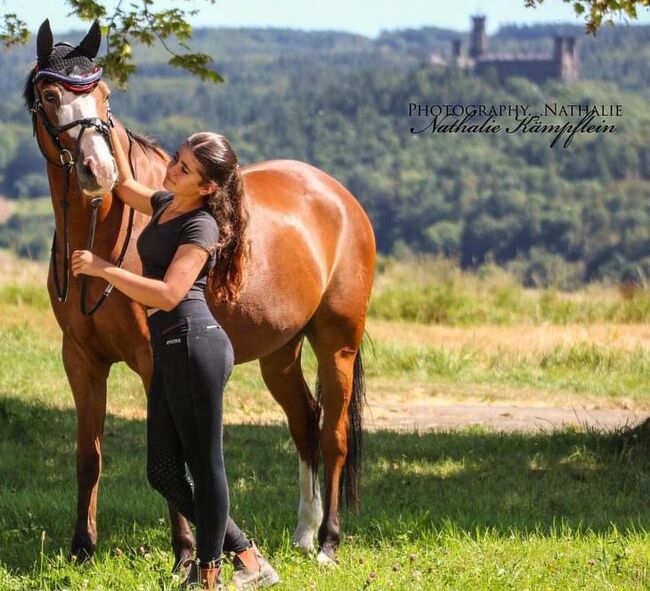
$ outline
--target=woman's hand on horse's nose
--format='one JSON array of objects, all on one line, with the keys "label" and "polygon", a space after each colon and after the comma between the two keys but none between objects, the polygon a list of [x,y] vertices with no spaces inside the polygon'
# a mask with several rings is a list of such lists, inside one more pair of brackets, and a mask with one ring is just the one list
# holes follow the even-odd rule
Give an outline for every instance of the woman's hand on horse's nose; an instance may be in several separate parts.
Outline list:
[{"label": "woman's hand on horse's nose", "polygon": [[81,274],[93,276],[98,276],[100,271],[107,263],[87,250],[76,250],[72,252],[71,262],[72,272],[75,277]]}]

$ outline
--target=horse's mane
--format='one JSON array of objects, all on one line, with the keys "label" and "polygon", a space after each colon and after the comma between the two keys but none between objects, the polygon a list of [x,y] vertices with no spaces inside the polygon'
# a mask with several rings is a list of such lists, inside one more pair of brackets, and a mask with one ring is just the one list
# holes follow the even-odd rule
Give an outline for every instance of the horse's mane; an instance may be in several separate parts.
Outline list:
[{"label": "horse's mane", "polygon": [[143,149],[148,150],[152,150],[158,153],[163,159],[168,160],[169,156],[156,140],[146,135],[145,135],[128,130],[133,138]]},{"label": "horse's mane", "polygon": [[[159,156],[166,160],[169,159],[169,156],[156,140],[146,135],[130,131],[132,137],[145,151],[150,150],[157,152]],[[22,95],[27,109],[31,110],[34,104],[36,98],[33,80],[35,65],[30,71],[26,78]]]},{"label": "horse's mane", "polygon": [[31,110],[34,104],[35,98],[35,93],[33,79],[35,69],[35,65],[30,71],[26,78],[23,91],[23,98],[27,109]]}]

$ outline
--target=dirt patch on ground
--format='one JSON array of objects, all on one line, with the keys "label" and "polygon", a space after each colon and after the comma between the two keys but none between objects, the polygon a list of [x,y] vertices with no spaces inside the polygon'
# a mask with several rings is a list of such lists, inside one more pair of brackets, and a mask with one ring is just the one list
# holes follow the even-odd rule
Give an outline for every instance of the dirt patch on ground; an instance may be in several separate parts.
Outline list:
[{"label": "dirt patch on ground", "polygon": [[478,426],[492,430],[509,432],[516,431],[532,432],[539,431],[547,431],[571,426],[581,429],[593,428],[610,431],[637,425],[647,419],[647,414],[640,411],[617,409],[591,409],[578,405],[568,408],[475,404],[442,404],[425,400],[404,402],[380,402],[370,403],[365,416],[366,429],[373,430],[385,429],[415,431],[450,430]]}]

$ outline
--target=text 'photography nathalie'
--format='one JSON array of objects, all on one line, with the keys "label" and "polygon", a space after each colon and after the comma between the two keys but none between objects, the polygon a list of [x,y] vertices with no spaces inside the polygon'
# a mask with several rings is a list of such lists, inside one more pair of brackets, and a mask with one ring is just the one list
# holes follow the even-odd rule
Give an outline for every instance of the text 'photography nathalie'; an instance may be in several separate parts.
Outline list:
[{"label": "text 'photography nathalie'", "polygon": [[500,133],[549,134],[550,138],[549,148],[560,144],[565,149],[569,147],[576,136],[582,134],[607,134],[616,132],[615,119],[623,116],[623,106],[619,104],[600,105],[547,103],[541,106],[518,104],[501,104],[497,105],[475,104],[424,104],[412,102],[408,104],[408,116],[411,121],[410,134],[434,133],[455,135],[468,134],[496,134]]}]

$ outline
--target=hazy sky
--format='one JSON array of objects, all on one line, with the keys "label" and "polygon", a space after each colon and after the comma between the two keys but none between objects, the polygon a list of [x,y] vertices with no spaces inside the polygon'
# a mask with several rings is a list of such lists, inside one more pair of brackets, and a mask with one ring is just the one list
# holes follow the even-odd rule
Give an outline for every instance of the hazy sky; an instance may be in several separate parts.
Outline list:
[{"label": "hazy sky", "polygon": [[[341,30],[375,36],[383,29],[412,28],[435,26],[460,30],[468,30],[470,15],[479,11],[487,16],[488,33],[493,33],[501,24],[522,24],[567,22],[580,23],[570,5],[560,0],[545,0],[541,7],[534,9],[525,8],[523,0],[454,0],[450,2],[443,0],[218,0],[213,6],[206,0],[156,0],[154,8],[195,6],[201,13],[189,21],[194,26],[227,26],[284,27],[314,30],[319,29]],[[49,18],[54,32],[63,32],[73,28],[84,29],[89,25],[76,18],[65,16],[71,10],[64,0],[0,0],[1,13],[15,12],[34,32],[45,18]],[[650,24],[650,8],[639,8],[639,23]],[[116,5],[117,0],[103,0],[110,7]],[[124,0],[125,5],[138,0]]]}]

